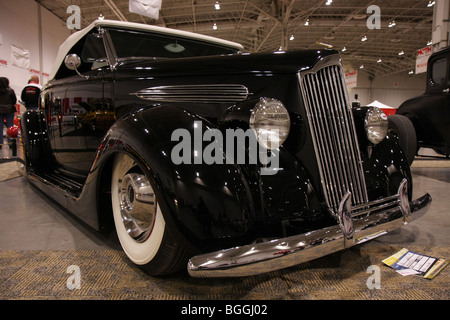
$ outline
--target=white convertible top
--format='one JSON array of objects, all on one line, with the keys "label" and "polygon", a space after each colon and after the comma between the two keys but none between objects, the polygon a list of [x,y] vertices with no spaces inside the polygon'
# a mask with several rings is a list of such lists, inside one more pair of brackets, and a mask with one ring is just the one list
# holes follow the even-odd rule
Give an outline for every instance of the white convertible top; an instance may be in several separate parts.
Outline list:
[{"label": "white convertible top", "polygon": [[96,20],[85,28],[70,35],[60,47],[49,79],[54,79],[56,73],[60,67],[70,49],[81,39],[94,28],[98,26],[104,26],[117,27],[127,29],[145,31],[176,36],[198,40],[233,48],[238,50],[242,50],[243,46],[237,43],[213,37],[190,32],[167,28],[152,25],[112,20]]}]

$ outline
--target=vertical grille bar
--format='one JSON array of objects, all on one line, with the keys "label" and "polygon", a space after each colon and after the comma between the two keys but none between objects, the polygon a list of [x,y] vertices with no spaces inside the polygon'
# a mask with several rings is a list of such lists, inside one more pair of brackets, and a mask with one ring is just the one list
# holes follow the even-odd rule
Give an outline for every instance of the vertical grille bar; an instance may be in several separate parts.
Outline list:
[{"label": "vertical grille bar", "polygon": [[301,76],[301,82],[307,114],[321,178],[321,181],[326,203],[332,213],[336,216],[340,202],[348,190],[352,193],[352,206],[365,204],[368,200],[358,144],[351,111],[348,101],[345,84],[340,66],[332,65],[323,68],[314,73],[308,73]]}]

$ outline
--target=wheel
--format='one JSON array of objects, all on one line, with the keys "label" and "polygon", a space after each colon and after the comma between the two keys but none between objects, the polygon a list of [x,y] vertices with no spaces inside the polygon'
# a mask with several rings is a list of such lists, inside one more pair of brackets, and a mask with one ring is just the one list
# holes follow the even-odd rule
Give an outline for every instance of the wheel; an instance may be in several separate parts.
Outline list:
[{"label": "wheel", "polygon": [[118,238],[124,251],[131,261],[142,268],[150,275],[164,275],[176,272],[186,266],[189,256],[186,249],[179,244],[166,222],[152,184],[140,166],[128,154],[122,153],[115,156],[112,175],[111,196],[114,222]]},{"label": "wheel", "polygon": [[414,127],[411,121],[406,117],[402,115],[392,115],[388,117],[389,129],[395,132],[399,139],[399,143],[404,153],[409,164],[411,165],[414,160],[417,150],[417,139]]}]

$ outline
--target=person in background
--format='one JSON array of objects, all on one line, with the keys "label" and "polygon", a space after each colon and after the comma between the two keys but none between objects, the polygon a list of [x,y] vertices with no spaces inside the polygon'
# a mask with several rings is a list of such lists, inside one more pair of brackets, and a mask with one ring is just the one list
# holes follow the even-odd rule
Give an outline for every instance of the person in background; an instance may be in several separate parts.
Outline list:
[{"label": "person in background", "polygon": [[42,87],[39,84],[39,77],[35,75],[34,74],[28,82],[27,86],[24,87],[21,94],[21,99],[27,110],[34,110],[38,108],[38,105],[41,91]]},{"label": "person in background", "polygon": [[[14,116],[16,109],[15,105],[17,100],[15,93],[13,89],[9,87],[9,80],[4,77],[0,77],[0,131],[2,139],[1,138],[0,149],[3,142],[3,132],[4,122],[6,122],[7,129],[14,125]],[[12,142],[8,136],[8,143]]]}]

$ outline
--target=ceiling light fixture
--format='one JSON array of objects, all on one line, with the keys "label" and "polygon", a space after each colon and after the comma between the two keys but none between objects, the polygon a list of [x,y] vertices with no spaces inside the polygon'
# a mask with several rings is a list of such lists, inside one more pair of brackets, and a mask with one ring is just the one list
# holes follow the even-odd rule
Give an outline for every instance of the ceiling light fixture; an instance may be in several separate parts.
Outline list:
[{"label": "ceiling light fixture", "polygon": [[426,6],[428,7],[432,7],[435,3],[435,1],[429,1],[428,5]]},{"label": "ceiling light fixture", "polygon": [[397,54],[400,55],[398,56],[404,55],[404,51],[403,50]]},{"label": "ceiling light fixture", "polygon": [[364,65],[362,65],[361,64],[360,69],[364,69]]},{"label": "ceiling light fixture", "polygon": [[213,28],[213,30],[217,30],[218,28],[216,23],[214,23]]},{"label": "ceiling light fixture", "polygon": [[367,36],[365,36],[360,40],[363,42],[368,40]]},{"label": "ceiling light fixture", "polygon": [[309,26],[309,19],[306,20],[304,25],[307,26]]},{"label": "ceiling light fixture", "polygon": [[427,42],[427,46],[429,46],[433,44],[433,42],[431,40]]},{"label": "ceiling light fixture", "polygon": [[343,52],[347,51],[346,47],[344,47],[341,51]]},{"label": "ceiling light fixture", "polygon": [[218,1],[216,1],[215,4],[215,8],[216,10],[220,10],[220,5]]},{"label": "ceiling light fixture", "polygon": [[294,35],[291,35],[289,39],[291,41],[295,39]]},{"label": "ceiling light fixture", "polygon": [[377,63],[381,63],[382,61],[382,59],[380,57],[377,61]]},{"label": "ceiling light fixture", "polygon": [[329,5],[327,6],[332,5],[330,4],[334,1],[330,0],[327,0],[326,5]]},{"label": "ceiling light fixture", "polygon": [[395,21],[393,21],[389,23],[388,27],[390,28],[396,26],[396,25]]}]

